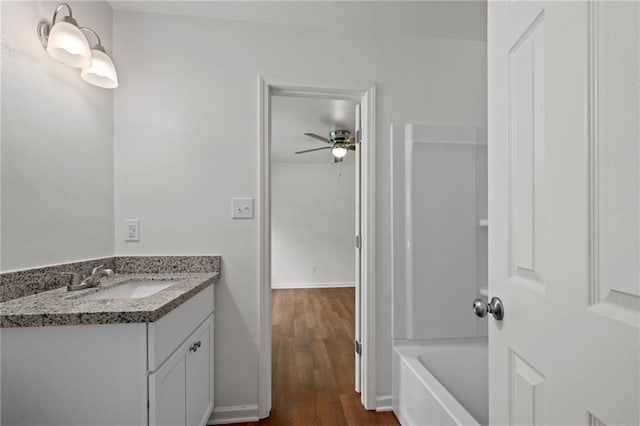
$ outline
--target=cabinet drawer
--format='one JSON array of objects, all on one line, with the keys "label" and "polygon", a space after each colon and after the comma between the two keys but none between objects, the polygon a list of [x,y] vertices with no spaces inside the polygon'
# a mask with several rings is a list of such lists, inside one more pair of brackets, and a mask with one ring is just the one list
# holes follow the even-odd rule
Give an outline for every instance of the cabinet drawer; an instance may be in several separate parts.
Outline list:
[{"label": "cabinet drawer", "polygon": [[214,294],[213,285],[210,285],[195,296],[159,320],[148,325],[148,365],[149,371],[155,371],[158,366],[195,330],[197,326],[209,316],[214,309]]}]

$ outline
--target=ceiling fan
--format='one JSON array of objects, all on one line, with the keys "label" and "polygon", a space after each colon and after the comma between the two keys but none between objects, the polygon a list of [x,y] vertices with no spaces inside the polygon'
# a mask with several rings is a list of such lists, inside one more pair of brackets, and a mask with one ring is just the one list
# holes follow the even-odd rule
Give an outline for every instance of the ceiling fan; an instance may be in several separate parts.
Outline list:
[{"label": "ceiling fan", "polygon": [[348,130],[334,130],[329,133],[329,138],[326,138],[313,133],[304,133],[305,135],[330,144],[330,146],[328,146],[300,151],[295,152],[295,154],[300,154],[317,151],[330,149],[334,157],[334,163],[342,162],[348,151],[355,151],[356,147],[356,143],[355,139]]}]

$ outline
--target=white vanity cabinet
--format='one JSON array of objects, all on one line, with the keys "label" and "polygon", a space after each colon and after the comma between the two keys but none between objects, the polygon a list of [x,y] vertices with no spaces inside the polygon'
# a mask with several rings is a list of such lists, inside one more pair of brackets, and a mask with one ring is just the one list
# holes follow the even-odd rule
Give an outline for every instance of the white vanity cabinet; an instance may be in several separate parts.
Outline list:
[{"label": "white vanity cabinet", "polygon": [[116,425],[121,426],[176,426],[180,425],[201,426],[206,424],[213,408],[213,321],[214,293],[212,284],[155,322],[146,323],[2,328],[1,361],[1,425],[92,426]]}]

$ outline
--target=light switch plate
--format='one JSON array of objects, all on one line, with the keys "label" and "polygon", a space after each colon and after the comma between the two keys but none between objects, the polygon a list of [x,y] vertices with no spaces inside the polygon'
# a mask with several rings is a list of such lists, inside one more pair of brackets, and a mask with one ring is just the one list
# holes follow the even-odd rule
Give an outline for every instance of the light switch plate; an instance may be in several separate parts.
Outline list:
[{"label": "light switch plate", "polygon": [[254,198],[237,198],[233,197],[232,200],[232,218],[237,219],[254,219]]},{"label": "light switch plate", "polygon": [[140,222],[139,219],[125,219],[125,241],[132,242],[138,242],[140,238],[139,237]]}]

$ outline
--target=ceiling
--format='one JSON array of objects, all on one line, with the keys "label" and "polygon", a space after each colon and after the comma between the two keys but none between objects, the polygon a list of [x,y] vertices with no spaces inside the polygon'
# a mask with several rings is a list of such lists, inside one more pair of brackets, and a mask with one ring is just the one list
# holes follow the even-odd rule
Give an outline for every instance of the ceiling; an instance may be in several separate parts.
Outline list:
[{"label": "ceiling", "polygon": [[292,1],[142,1],[108,0],[114,10],[131,11],[200,17],[298,26],[336,30],[348,29],[352,31],[439,37],[470,40],[486,41],[486,0],[410,1],[311,1],[304,0]]},{"label": "ceiling", "polygon": [[[328,164],[333,163],[333,157],[329,150],[318,151],[304,154],[294,154],[295,151],[330,146],[321,141],[305,136],[304,133],[314,133],[328,138],[329,131],[336,129],[345,129],[353,132],[355,120],[355,101],[295,97],[273,96],[272,100],[271,123],[271,153],[273,162]],[[350,150],[345,158],[344,163],[353,165],[354,155]]]}]

